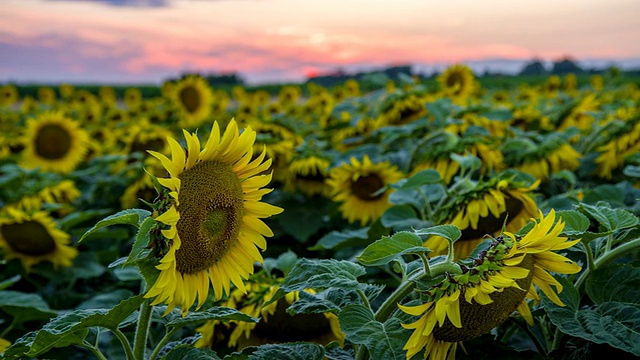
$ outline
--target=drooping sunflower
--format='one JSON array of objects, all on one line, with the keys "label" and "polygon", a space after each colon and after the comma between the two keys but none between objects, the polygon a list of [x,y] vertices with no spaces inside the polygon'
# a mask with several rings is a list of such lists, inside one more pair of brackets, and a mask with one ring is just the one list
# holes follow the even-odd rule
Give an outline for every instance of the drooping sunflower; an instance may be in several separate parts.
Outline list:
[{"label": "drooping sunflower", "polygon": [[634,120],[629,121],[621,127],[612,132],[610,139],[607,143],[597,148],[598,155],[595,160],[597,166],[596,173],[599,177],[607,179],[612,179],[614,171],[621,168],[625,162],[625,158],[630,155],[640,151],[640,116]]},{"label": "drooping sunflower", "polygon": [[232,120],[221,137],[218,122],[215,122],[208,139],[203,149],[196,134],[183,131],[186,141],[186,152],[173,137],[168,139],[171,148],[172,160],[161,154],[153,151],[148,152],[161,161],[171,177],[158,179],[170,197],[163,197],[156,205],[156,222],[162,229],[163,240],[169,247],[156,268],[161,271],[158,279],[149,289],[145,297],[154,299],[152,304],[167,303],[167,313],[178,305],[185,315],[198,297],[198,308],[205,302],[209,291],[209,281],[213,285],[214,297],[218,299],[229,293],[231,282],[242,291],[246,291],[243,281],[253,273],[253,263],[263,261],[259,249],[266,249],[265,236],[273,236],[272,230],[259,219],[280,213],[282,209],[259,200],[272,189],[264,189],[271,179],[271,174],[258,175],[269,168],[272,160],[265,160],[266,150],[252,160],[256,133],[249,126],[240,135],[236,122]]},{"label": "drooping sunflower", "polygon": [[457,64],[446,69],[437,79],[446,95],[450,96],[455,101],[464,101],[475,89],[475,77],[472,70],[468,66]]},{"label": "drooping sunflower", "polygon": [[[476,188],[461,196],[446,212],[446,218],[441,222],[455,225],[462,230],[462,237],[454,243],[454,252],[456,260],[468,257],[473,251],[484,239],[486,234],[493,236],[499,234],[507,219],[506,230],[513,232],[517,231],[528,222],[530,218],[535,217],[538,210],[536,203],[528,193],[538,187],[539,181],[528,187],[508,180],[498,180],[497,178],[486,183],[476,185]],[[435,236],[428,239],[424,245],[433,250],[435,255],[446,253],[448,241],[440,237]]]},{"label": "drooping sunflower", "polygon": [[[325,345],[332,341],[343,343],[345,336],[340,329],[337,317],[334,313],[289,315],[286,311],[288,307],[300,298],[299,291],[288,293],[282,299],[265,306],[267,302],[271,300],[284,280],[283,278],[269,278],[265,276],[251,277],[247,285],[248,292],[244,293],[238,289],[233,290],[230,297],[220,305],[237,309],[246,314],[257,318],[261,318],[259,323],[255,323],[231,321],[223,324],[220,320],[209,321],[195,331],[203,335],[194,345],[199,348],[214,348],[223,345],[240,350],[248,346],[257,346],[268,343],[280,343],[301,341],[319,343]],[[315,293],[310,288],[307,293]]]},{"label": "drooping sunflower", "polygon": [[505,156],[507,164],[511,167],[531,175],[537,179],[546,180],[552,174],[564,170],[574,171],[579,165],[579,159],[583,156],[578,152],[561,136],[549,136],[540,143],[528,142],[528,147],[520,147],[506,152]]},{"label": "drooping sunflower", "polygon": [[78,252],[75,248],[70,246],[70,235],[59,229],[52,218],[44,211],[27,212],[12,208],[7,208],[0,218],[0,251],[6,260],[19,259],[26,270],[30,271],[32,266],[44,261],[51,262],[55,268],[71,266]]},{"label": "drooping sunflower", "polygon": [[9,204],[9,208],[14,208],[23,211],[34,211],[41,210],[44,204],[55,204],[61,207],[55,211],[59,215],[65,215],[74,210],[71,204],[81,196],[80,190],[76,187],[74,182],[69,179],[65,179],[56,184],[50,186],[46,186],[40,189],[36,193],[27,194],[18,200]]},{"label": "drooping sunflower", "polygon": [[190,75],[185,77],[175,84],[171,98],[177,108],[180,117],[179,126],[184,127],[196,127],[202,124],[208,118],[211,113],[211,105],[213,101],[213,93],[207,81],[199,75]]},{"label": "drooping sunflower", "polygon": [[565,306],[557,296],[564,288],[548,273],[572,274],[580,271],[581,267],[571,260],[552,251],[565,250],[581,240],[567,241],[566,237],[559,236],[565,226],[561,219],[555,224],[555,213],[552,209],[546,217],[540,212],[540,219],[528,233],[522,237],[517,237],[510,233],[506,232],[493,240],[489,248],[470,261],[462,263],[462,274],[450,275],[437,284],[423,291],[425,303],[415,306],[399,305],[400,310],[410,315],[421,316],[418,320],[403,327],[414,331],[404,346],[407,360],[425,348],[424,358],[435,360],[454,359],[459,343],[478,337],[504,322],[516,309],[529,325],[535,324],[526,298],[536,301],[540,299],[536,287],[558,306]]},{"label": "drooping sunflower", "polygon": [[299,190],[305,194],[311,196],[316,194],[320,194],[324,196],[328,196],[330,188],[326,183],[326,180],[331,163],[329,159],[316,155],[310,155],[303,157],[295,158],[289,165],[287,169],[287,176],[285,184],[285,188],[290,191]]},{"label": "drooping sunflower", "polygon": [[87,150],[88,136],[86,132],[80,128],[77,123],[58,112],[46,112],[41,114],[36,118],[32,118],[27,121],[26,128],[23,137],[23,141],[25,148],[23,152],[22,164],[27,167],[39,167],[43,170],[64,173],[68,173],[74,170],[83,159]]},{"label": "drooping sunflower", "polygon": [[391,125],[400,125],[410,123],[420,118],[427,116],[427,109],[425,105],[427,101],[421,96],[414,92],[409,92],[407,93],[398,93],[390,95],[386,101],[382,105],[381,113],[376,122],[375,127],[381,127]]},{"label": "drooping sunflower", "polygon": [[330,171],[327,183],[331,188],[332,201],[341,202],[340,209],[344,218],[351,222],[359,221],[363,226],[378,219],[390,205],[387,199],[394,189],[385,189],[388,185],[396,182],[404,177],[403,173],[388,161],[373,164],[366,154],[361,162],[352,156],[350,163],[343,163]]}]

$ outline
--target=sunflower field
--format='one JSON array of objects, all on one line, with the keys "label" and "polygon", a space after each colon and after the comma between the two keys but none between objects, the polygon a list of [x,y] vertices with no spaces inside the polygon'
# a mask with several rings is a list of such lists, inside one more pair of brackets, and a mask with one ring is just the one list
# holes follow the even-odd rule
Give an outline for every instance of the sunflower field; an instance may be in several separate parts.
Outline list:
[{"label": "sunflower field", "polygon": [[68,84],[39,88],[29,96],[13,85],[0,86],[0,358],[92,359],[333,359],[541,359],[636,358],[640,356],[640,93],[637,80],[614,72],[590,76],[550,76],[533,83],[513,80],[500,84],[482,84],[468,67],[456,64],[434,79],[374,79],[366,86],[352,79],[330,89],[316,84],[286,85],[273,92],[241,86],[218,90],[197,74],[163,83],[158,96],[147,96],[136,86],[120,91],[105,85],[95,92]]}]

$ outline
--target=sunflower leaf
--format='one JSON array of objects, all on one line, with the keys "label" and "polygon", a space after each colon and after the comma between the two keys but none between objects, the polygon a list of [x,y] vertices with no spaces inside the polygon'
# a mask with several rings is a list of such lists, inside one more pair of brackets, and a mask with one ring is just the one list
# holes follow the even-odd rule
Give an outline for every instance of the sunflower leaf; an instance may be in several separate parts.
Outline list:
[{"label": "sunflower leaf", "polygon": [[177,317],[168,321],[166,325],[168,326],[181,327],[192,324],[195,324],[210,320],[218,320],[225,321],[232,320],[257,323],[258,319],[254,318],[235,309],[227,307],[213,307],[204,311],[198,312],[191,312],[184,317]]},{"label": "sunflower leaf", "polygon": [[405,254],[412,253],[414,254],[431,252],[431,250],[423,246],[423,242],[419,236],[412,232],[402,231],[390,236],[384,236],[365,248],[362,253],[357,259],[363,264],[369,266],[378,266],[386,264],[398,257]]},{"label": "sunflower leaf", "polygon": [[8,291],[0,291],[0,309],[14,317],[14,321],[18,323],[39,319],[47,319],[56,316],[57,314],[54,310],[50,309],[48,304],[44,301],[40,295],[7,290]]},{"label": "sunflower leaf", "polygon": [[599,344],[607,344],[611,346],[640,356],[640,304],[632,304],[612,301],[603,303],[590,308],[580,308],[580,295],[572,283],[561,277],[555,278],[562,284],[563,290],[558,296],[565,305],[564,307],[558,306],[545,297],[542,304],[552,323],[560,329],[563,333]]},{"label": "sunflower leaf", "polygon": [[133,245],[132,244],[132,249],[123,265],[131,264],[140,258],[141,253],[146,249],[149,243],[149,232],[153,227],[155,223],[155,219],[151,217],[146,217],[142,222],[136,235],[136,239]]},{"label": "sunflower leaf", "polygon": [[586,284],[586,290],[590,298],[596,303],[601,304],[610,301],[615,301],[623,303],[640,304],[640,269],[629,264],[618,264],[597,269],[588,277]]},{"label": "sunflower leaf", "polygon": [[2,281],[0,281],[0,290],[3,290],[11,286],[17,282],[21,279],[21,276],[20,275],[16,275],[12,277]]},{"label": "sunflower leaf", "polygon": [[623,209],[617,208],[613,209],[608,204],[600,202],[595,206],[582,203],[579,208],[595,219],[605,229],[609,231],[620,230],[638,226],[640,222],[636,216],[632,213]]},{"label": "sunflower leaf", "polygon": [[416,230],[415,229],[414,233],[419,236],[434,235],[441,236],[453,242],[457,241],[461,236],[461,231],[457,226],[448,224],[446,225],[439,225],[428,228]]},{"label": "sunflower leaf", "polygon": [[310,250],[317,250],[332,249],[336,250],[341,248],[357,246],[367,244],[369,243],[368,234],[369,227],[365,227],[357,230],[333,231],[321,238]]},{"label": "sunflower leaf", "polygon": [[431,223],[420,219],[420,217],[411,205],[398,205],[391,207],[384,212],[380,220],[383,226],[393,229],[397,231],[402,230],[408,230],[414,228],[420,228],[431,225]]},{"label": "sunflower leaf", "polygon": [[118,224],[122,224],[133,225],[139,228],[147,217],[151,216],[151,212],[141,209],[128,209],[119,212],[113,215],[107,217],[97,223],[90,229],[85,232],[79,240],[78,243],[81,243],[86,237],[99,230],[105,227]]},{"label": "sunflower leaf", "polygon": [[26,336],[15,342],[16,349],[21,349],[26,356],[34,357],[44,353],[55,347],[65,347],[73,344],[77,344],[81,343],[87,335],[90,327],[98,326],[110,329],[115,329],[140,306],[143,300],[142,294],[123,301],[111,309],[76,310],[54,318],[41,329],[31,336]]},{"label": "sunflower leaf", "polygon": [[356,289],[361,288],[362,284],[358,282],[357,277],[365,274],[365,269],[361,266],[353,262],[328,259],[313,259],[301,258],[291,270],[281,287],[284,292],[299,291],[310,288],[318,291],[329,288]]},{"label": "sunflower leaf", "polygon": [[161,358],[163,360],[180,360],[184,359],[201,360],[218,360],[220,359],[215,352],[209,349],[205,348],[195,348],[190,345],[181,345],[174,348]]},{"label": "sunflower leaf", "polygon": [[395,336],[388,327],[388,324],[381,323],[375,320],[373,312],[367,307],[360,305],[348,305],[340,312],[339,316],[340,328],[345,334],[347,339],[355,344],[365,345],[368,351],[371,359],[404,359],[406,355],[402,348],[404,345],[405,341]]},{"label": "sunflower leaf", "polygon": [[300,359],[311,360],[320,360],[324,359],[325,351],[321,345],[312,343],[287,343],[283,344],[267,344],[256,347],[254,346],[244,348],[241,352],[235,352],[224,357],[224,360],[270,360],[274,359],[285,360],[296,360]]},{"label": "sunflower leaf", "polygon": [[442,180],[439,173],[433,169],[427,169],[417,173],[406,180],[399,185],[393,186],[402,189],[410,189],[418,187],[422,185],[429,184],[436,184],[441,182]]},{"label": "sunflower leaf", "polygon": [[564,211],[558,211],[557,214],[565,223],[565,226],[562,234],[569,236],[578,236],[588,229],[590,225],[589,219],[583,214],[577,211],[571,210]]}]

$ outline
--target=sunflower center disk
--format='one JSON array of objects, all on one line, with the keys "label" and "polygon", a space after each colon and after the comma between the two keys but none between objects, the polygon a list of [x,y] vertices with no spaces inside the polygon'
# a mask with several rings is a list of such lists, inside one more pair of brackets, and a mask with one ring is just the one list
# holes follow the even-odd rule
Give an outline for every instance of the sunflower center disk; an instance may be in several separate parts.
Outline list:
[{"label": "sunflower center disk", "polygon": [[475,230],[470,226],[463,230],[460,240],[458,241],[473,240],[481,238],[488,234],[491,235],[502,229],[505,219],[509,216],[511,220],[517,217],[524,207],[523,203],[517,198],[505,196],[506,211],[502,213],[499,217],[495,217],[491,212],[485,217],[481,217],[478,222],[478,226]]},{"label": "sunflower center disk", "polygon": [[179,98],[181,102],[189,113],[194,113],[200,106],[201,101],[200,94],[198,90],[191,86],[184,87],[179,93]]},{"label": "sunflower center disk", "polygon": [[179,194],[180,204],[177,209],[180,214],[180,218],[176,226],[182,245],[176,252],[176,265],[179,272],[186,274],[192,274],[208,269],[227,254],[237,241],[244,215],[243,194],[241,183],[230,165],[213,161],[207,161],[198,164],[180,175],[181,185]]},{"label": "sunflower center disk", "polygon": [[448,342],[457,342],[470,340],[488,332],[492,329],[501,324],[510,316],[524,300],[533,278],[534,258],[530,255],[525,255],[525,257],[518,266],[529,270],[529,275],[525,278],[516,280],[516,283],[524,290],[520,290],[514,287],[505,288],[502,292],[495,292],[489,295],[494,302],[487,305],[481,305],[472,300],[472,303],[468,303],[464,298],[464,290],[459,299],[461,323],[462,327],[457,329],[447,318],[442,327],[435,326],[433,333],[435,339]]},{"label": "sunflower center disk", "polygon": [[56,247],[56,242],[43,225],[35,221],[26,221],[22,223],[7,224],[0,227],[0,232],[5,240],[13,250],[19,253],[27,255],[36,256],[46,255],[55,251]]},{"label": "sunflower center disk", "polygon": [[71,137],[68,131],[64,128],[58,125],[52,124],[47,124],[40,128],[35,139],[35,149],[38,155],[44,158],[54,160],[63,158],[69,151],[71,147]]},{"label": "sunflower center disk", "polygon": [[355,195],[360,199],[366,201],[374,201],[382,197],[384,193],[375,194],[378,191],[384,187],[384,183],[378,176],[374,174],[369,174],[371,175],[362,176],[358,178],[355,182],[351,182],[350,187],[351,192]]}]

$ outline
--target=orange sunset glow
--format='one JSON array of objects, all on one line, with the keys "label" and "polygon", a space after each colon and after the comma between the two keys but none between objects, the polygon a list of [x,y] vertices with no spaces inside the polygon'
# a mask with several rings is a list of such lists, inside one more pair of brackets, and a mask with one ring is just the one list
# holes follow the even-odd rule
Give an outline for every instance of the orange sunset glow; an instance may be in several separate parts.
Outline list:
[{"label": "orange sunset glow", "polygon": [[636,44],[640,36],[640,2],[635,0],[503,1],[484,1],[464,0],[431,2],[419,0],[391,1],[342,1],[250,0],[228,1],[182,0],[118,0],[106,1],[32,0],[3,0],[0,4],[0,82],[11,81],[44,83],[61,81],[130,83],[143,82],[159,83],[165,78],[187,72],[221,73],[238,72],[250,83],[303,80],[306,76],[338,69],[363,69],[394,64],[411,64],[433,69],[457,62],[482,61],[501,59],[524,61],[537,57],[548,60],[570,55],[579,60],[636,62],[640,57],[640,48]]}]

